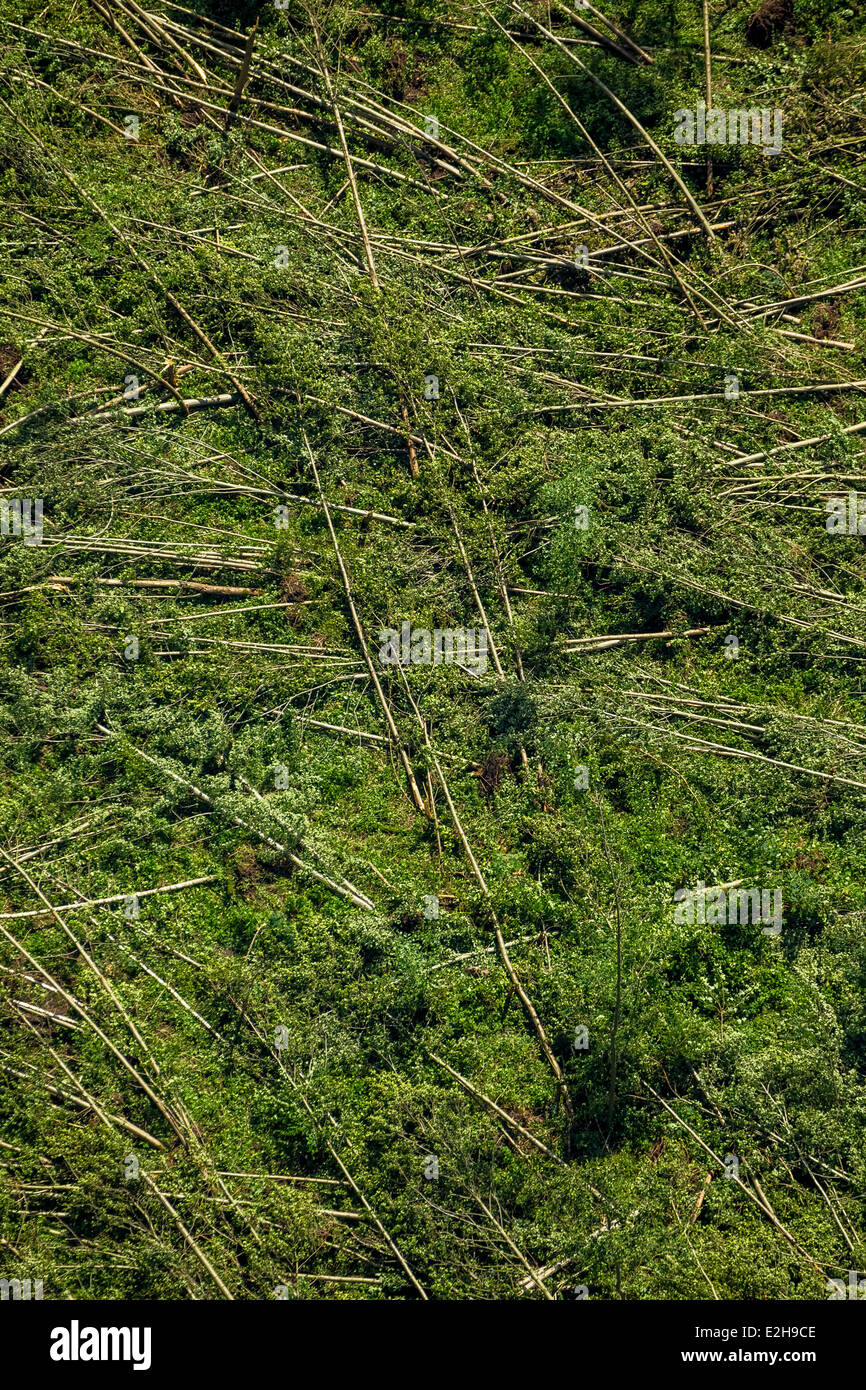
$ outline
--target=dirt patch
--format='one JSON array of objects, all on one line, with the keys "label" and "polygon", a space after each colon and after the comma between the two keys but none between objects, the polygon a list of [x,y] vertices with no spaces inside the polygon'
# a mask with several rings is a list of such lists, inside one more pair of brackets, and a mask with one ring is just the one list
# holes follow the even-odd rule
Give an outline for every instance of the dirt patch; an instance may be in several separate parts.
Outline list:
[{"label": "dirt patch", "polygon": [[231,865],[238,880],[251,880],[255,883],[263,877],[264,869],[258,862],[255,852],[251,846],[241,845],[234,852],[231,857]]},{"label": "dirt patch", "polygon": [[[0,383],[4,382],[8,375],[21,359],[21,353],[14,345],[6,343],[0,343]],[[27,379],[27,374],[23,365],[6,391],[11,391],[20,389]]]},{"label": "dirt patch", "polygon": [[283,578],[280,585],[280,592],[283,600],[289,602],[299,602],[309,597],[309,592],[303,580],[297,574],[291,573]]},{"label": "dirt patch", "polygon": [[480,771],[474,774],[478,778],[480,791],[486,800],[499,788],[506,771],[510,770],[510,759],[507,753],[501,752],[489,755]]},{"label": "dirt patch", "polygon": [[818,304],[812,311],[810,322],[810,329],[813,336],[820,340],[836,337],[841,323],[841,310],[837,302],[830,301]]},{"label": "dirt patch", "polygon": [[766,48],[770,46],[775,34],[790,29],[793,19],[793,0],[763,0],[763,4],[747,19],[745,35],[748,43],[759,48]]},{"label": "dirt patch", "polygon": [[799,436],[788,427],[788,422],[787,417],[781,412],[772,410],[767,412],[768,417],[774,420],[785,427],[780,432],[780,440],[784,442],[795,442]]}]

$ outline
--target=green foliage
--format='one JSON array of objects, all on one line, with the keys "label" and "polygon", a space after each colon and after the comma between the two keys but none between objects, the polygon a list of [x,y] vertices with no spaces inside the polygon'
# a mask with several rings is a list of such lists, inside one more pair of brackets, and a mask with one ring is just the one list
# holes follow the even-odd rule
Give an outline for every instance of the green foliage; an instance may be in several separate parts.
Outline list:
[{"label": "green foliage", "polygon": [[[557,1298],[808,1300],[825,1296],[823,1278],[863,1265],[866,1087],[866,713],[863,536],[827,532],[826,501],[862,486],[864,47],[853,10],[805,0],[762,48],[746,39],[753,3],[710,7],[716,102],[785,111],[784,152],[714,146],[711,198],[704,149],[676,145],[673,114],[705,93],[701,7],[655,0],[609,11],[655,61],[636,65],[590,43],[567,11],[465,10],[413,0],[315,10],[333,101],[304,5],[159,7],[164,33],[120,34],[94,8],[3,1],[0,129],[7,263],[0,285],[0,382],[23,360],[0,400],[4,498],[43,498],[43,543],[0,537],[0,1069],[0,1277],[43,1277],[50,1298],[173,1299],[235,1297],[415,1299],[403,1259],[430,1297],[481,1301],[541,1296],[527,1262]],[[488,630],[487,664],[381,664],[382,631]],[[698,886],[781,892],[785,922],[678,917],[676,892]],[[717,231],[704,237],[677,183],[589,73],[611,88],[671,161]],[[254,19],[253,69],[234,121],[225,110]],[[360,224],[333,105],[337,102],[364,221]],[[137,142],[120,134],[127,112],[140,118]],[[724,1177],[729,1155],[740,1160],[743,1187]]]}]

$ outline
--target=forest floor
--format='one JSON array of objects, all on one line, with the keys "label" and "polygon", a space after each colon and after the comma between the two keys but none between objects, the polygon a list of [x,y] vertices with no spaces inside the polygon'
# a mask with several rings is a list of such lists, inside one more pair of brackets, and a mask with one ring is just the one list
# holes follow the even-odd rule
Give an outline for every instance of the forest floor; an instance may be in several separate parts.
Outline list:
[{"label": "forest floor", "polygon": [[0,0],[3,222],[0,327],[0,1277],[43,1279],[46,1299],[814,1299],[866,1262],[866,36],[835,0],[617,0],[615,5],[373,0],[371,4]]}]

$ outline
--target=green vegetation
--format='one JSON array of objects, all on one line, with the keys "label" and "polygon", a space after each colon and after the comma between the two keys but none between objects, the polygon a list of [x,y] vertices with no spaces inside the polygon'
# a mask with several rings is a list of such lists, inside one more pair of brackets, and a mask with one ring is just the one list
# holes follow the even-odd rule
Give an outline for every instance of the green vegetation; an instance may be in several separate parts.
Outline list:
[{"label": "green vegetation", "polygon": [[[828,531],[827,501],[854,494],[865,514],[866,46],[852,11],[827,0],[709,0],[713,108],[781,111],[783,146],[677,144],[677,113],[707,99],[701,0],[622,0],[604,13],[563,5],[393,0],[324,6],[119,0],[0,0],[3,272],[0,288],[0,502],[43,499],[43,535],[0,538],[0,1277],[44,1278],[45,1297],[128,1299],[826,1299],[827,1280],[866,1269],[866,576],[862,534]],[[379,650],[407,622],[415,633],[469,629],[488,641],[484,659],[389,665]],[[782,893],[784,925],[677,910],[675,892],[701,885]]]}]

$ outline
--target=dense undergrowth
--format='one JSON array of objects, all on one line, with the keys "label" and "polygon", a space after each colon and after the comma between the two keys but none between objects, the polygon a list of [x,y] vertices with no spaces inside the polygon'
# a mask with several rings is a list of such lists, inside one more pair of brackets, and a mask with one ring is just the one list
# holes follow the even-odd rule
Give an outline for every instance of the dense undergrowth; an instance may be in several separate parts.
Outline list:
[{"label": "dense undergrowth", "polygon": [[[577,20],[609,33],[591,11],[557,4],[250,5],[4,0],[0,106],[4,214],[0,379],[22,364],[0,398],[1,500],[43,499],[43,536],[0,539],[2,786],[0,821],[0,1277],[43,1278],[46,1298],[814,1299],[863,1261],[866,1089],[866,590],[862,536],[827,530],[827,502],[866,490],[863,441],[866,51],[853,11],[822,0],[709,6],[714,105],[782,111],[783,148],[678,146],[675,113],[706,98],[701,4],[625,0],[607,13],[653,62],[603,46]],[[785,922],[686,920],[673,895],[699,884],[781,892]],[[486,662],[383,664],[379,649],[408,621],[414,631],[469,630],[487,636]]]}]

